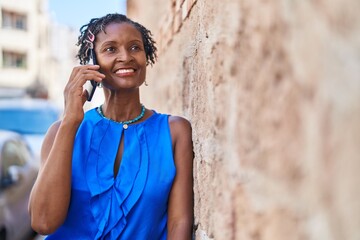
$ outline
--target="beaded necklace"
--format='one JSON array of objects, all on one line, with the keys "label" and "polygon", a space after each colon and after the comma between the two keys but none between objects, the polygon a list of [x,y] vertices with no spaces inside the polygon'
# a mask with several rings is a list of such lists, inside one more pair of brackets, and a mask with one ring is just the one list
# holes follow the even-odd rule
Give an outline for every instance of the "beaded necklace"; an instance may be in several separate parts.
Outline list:
[{"label": "beaded necklace", "polygon": [[127,129],[129,124],[133,123],[140,120],[144,115],[145,111],[145,108],[143,104],[141,104],[141,113],[136,117],[130,120],[124,121],[116,121],[112,119],[105,117],[104,113],[103,115],[102,105],[101,105],[97,108],[97,112],[104,118],[116,123],[122,124],[124,129],[126,130]]}]

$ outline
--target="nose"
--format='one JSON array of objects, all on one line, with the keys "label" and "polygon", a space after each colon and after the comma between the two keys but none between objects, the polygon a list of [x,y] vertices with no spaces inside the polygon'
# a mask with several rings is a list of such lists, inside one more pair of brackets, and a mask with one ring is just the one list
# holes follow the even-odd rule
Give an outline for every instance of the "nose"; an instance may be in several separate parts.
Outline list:
[{"label": "nose", "polygon": [[121,62],[129,62],[133,60],[134,60],[134,58],[128,50],[124,48],[122,48],[118,50],[118,53],[116,57],[116,61]]}]

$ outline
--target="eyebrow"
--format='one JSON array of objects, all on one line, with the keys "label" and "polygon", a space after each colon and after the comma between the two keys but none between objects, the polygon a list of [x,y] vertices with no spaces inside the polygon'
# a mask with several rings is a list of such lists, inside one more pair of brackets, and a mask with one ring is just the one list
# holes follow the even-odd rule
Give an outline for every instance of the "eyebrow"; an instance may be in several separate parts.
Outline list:
[{"label": "eyebrow", "polygon": [[[101,48],[104,46],[108,45],[117,44],[117,41],[111,40],[103,42],[101,45],[98,46]],[[139,39],[134,39],[132,40],[131,40],[127,43],[131,43],[135,42],[143,44],[142,38],[141,40]]]},{"label": "eyebrow", "polygon": [[106,45],[111,45],[116,43],[116,41],[106,41],[102,43],[100,43],[102,44],[98,46],[101,48]]}]

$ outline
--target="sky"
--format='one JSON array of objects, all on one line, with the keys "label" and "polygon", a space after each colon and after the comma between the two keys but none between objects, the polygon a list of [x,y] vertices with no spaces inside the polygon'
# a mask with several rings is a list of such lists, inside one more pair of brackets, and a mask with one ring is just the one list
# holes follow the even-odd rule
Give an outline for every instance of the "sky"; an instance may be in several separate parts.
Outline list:
[{"label": "sky", "polygon": [[49,9],[52,16],[52,19],[61,24],[67,25],[77,30],[83,25],[88,23],[91,18],[100,17],[104,16],[108,13],[116,13],[114,12],[125,14],[126,12],[126,0],[48,0],[49,5]]}]

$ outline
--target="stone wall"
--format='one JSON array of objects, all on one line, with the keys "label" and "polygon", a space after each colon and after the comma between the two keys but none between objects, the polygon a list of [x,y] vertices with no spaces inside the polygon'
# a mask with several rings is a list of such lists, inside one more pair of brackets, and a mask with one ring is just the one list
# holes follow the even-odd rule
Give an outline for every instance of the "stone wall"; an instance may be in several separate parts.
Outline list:
[{"label": "stone wall", "polygon": [[128,0],[128,15],[151,29],[158,44],[159,50],[158,62],[148,70],[147,87],[142,87],[143,102],[149,107],[159,111],[186,116],[192,123],[195,154],[194,165],[195,187],[195,239],[288,240],[360,240],[360,95],[360,0],[300,0],[224,0],[220,1],[182,0],[160,1]]}]

